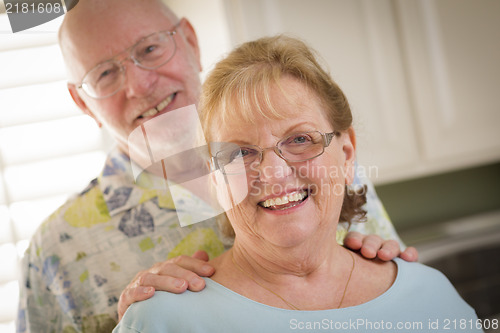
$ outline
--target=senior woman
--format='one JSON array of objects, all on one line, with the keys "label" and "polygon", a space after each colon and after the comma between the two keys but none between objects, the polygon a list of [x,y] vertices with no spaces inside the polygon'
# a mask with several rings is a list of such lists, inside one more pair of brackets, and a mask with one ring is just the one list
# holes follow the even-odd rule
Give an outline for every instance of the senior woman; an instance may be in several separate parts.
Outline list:
[{"label": "senior woman", "polygon": [[474,331],[477,318],[473,309],[463,301],[445,277],[437,271],[417,263],[410,263],[397,259],[387,262],[366,259],[334,242],[338,222],[353,222],[363,214],[364,192],[348,188],[354,177],[355,136],[348,102],[340,89],[320,66],[311,50],[301,41],[286,36],[277,36],[243,44],[218,63],[204,83],[200,114],[207,141],[225,143],[212,145],[212,164],[216,171],[213,180],[219,200],[227,212],[221,223],[222,232],[235,239],[233,248],[211,261],[217,272],[206,280],[206,288],[199,293],[169,294],[158,292],[148,301],[132,304],[114,332],[280,332],[307,329],[335,329],[350,332],[401,330],[438,331],[451,323],[463,324],[460,331]]}]

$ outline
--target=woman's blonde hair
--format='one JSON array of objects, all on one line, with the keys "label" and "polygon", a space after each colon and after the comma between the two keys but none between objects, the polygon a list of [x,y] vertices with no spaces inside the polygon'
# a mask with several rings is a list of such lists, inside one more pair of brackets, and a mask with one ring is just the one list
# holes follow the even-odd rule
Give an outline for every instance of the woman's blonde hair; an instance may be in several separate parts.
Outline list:
[{"label": "woman's blonde hair", "polygon": [[[282,119],[288,117],[275,109],[270,96],[271,86],[277,86],[282,90],[280,83],[282,77],[287,76],[296,79],[317,95],[326,113],[327,118],[335,131],[340,132],[348,130],[352,124],[352,115],[348,101],[342,91],[318,62],[315,52],[301,40],[284,35],[280,35],[272,37],[267,37],[242,44],[217,63],[204,82],[199,108],[201,121],[207,142],[213,141],[214,124],[217,120],[217,127],[225,126],[228,119],[241,119],[247,122],[253,122],[255,115],[263,116],[270,119]],[[344,202],[340,218],[340,222],[350,222],[357,218],[363,218],[365,213],[361,206],[366,202],[365,191],[354,191],[350,190],[345,192]],[[224,215],[220,222],[221,231],[227,236],[234,236],[234,232]]]}]

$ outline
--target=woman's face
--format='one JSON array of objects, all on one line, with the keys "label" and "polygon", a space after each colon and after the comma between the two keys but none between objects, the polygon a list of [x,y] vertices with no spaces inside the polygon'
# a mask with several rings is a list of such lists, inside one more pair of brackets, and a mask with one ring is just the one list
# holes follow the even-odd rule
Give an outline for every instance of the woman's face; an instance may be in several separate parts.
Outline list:
[{"label": "woman's face", "polygon": [[[335,232],[343,200],[345,183],[350,183],[353,174],[354,150],[349,133],[334,136],[322,155],[304,162],[288,162],[279,157],[272,149],[265,150],[260,165],[253,165],[246,171],[246,175],[226,175],[232,192],[244,193],[248,190],[248,195],[236,205],[226,212],[234,229],[238,242],[250,242],[254,246],[265,243],[281,247],[291,247],[310,242],[318,242],[321,237],[331,237]],[[273,147],[281,139],[291,135],[314,131],[329,133],[335,130],[329,122],[318,97],[297,80],[290,77],[283,77],[280,82],[281,88],[273,85],[270,93],[272,106],[287,118],[271,120],[256,113],[256,122],[252,124],[235,118],[222,128],[214,128],[212,132],[214,139],[220,142],[230,142],[242,146],[255,145],[262,148]],[[224,195],[220,195],[223,186],[219,176],[218,186],[219,200],[225,201]]]}]

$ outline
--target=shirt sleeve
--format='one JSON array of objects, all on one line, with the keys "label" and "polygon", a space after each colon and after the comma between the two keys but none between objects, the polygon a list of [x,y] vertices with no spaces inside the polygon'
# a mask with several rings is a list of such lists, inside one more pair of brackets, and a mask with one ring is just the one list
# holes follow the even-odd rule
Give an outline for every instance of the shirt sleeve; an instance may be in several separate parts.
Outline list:
[{"label": "shirt sleeve", "polygon": [[53,332],[60,331],[62,309],[55,295],[46,283],[47,278],[42,277],[45,274],[49,274],[49,268],[43,266],[43,262],[37,255],[36,245],[32,244],[26,252],[21,264],[22,277],[19,282],[20,294],[17,320],[16,327],[16,332],[20,333],[29,332]]}]

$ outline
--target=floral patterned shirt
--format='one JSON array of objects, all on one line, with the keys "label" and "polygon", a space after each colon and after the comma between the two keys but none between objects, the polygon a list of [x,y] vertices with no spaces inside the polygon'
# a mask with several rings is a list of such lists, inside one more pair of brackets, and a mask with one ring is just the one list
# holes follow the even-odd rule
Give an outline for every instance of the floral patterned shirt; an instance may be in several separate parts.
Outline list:
[{"label": "floral patterned shirt", "polygon": [[[139,271],[147,269],[155,263],[183,254],[191,255],[198,249],[206,250],[211,259],[220,254],[230,245],[223,243],[214,219],[184,227],[180,227],[171,195],[135,183],[132,175],[130,159],[116,150],[108,156],[103,172],[82,192],[69,200],[43,222],[34,235],[22,262],[22,278],[20,282],[20,301],[17,322],[17,332],[87,332],[98,333],[111,332],[117,323],[117,302],[122,291]],[[385,238],[398,239],[393,227],[373,189],[369,183],[368,202],[368,222],[351,227],[363,233],[376,233]],[[201,200],[187,195],[184,203],[186,207],[204,208]],[[337,233],[337,240],[341,242],[347,231],[341,224]],[[365,182],[357,178],[356,182]]]}]

